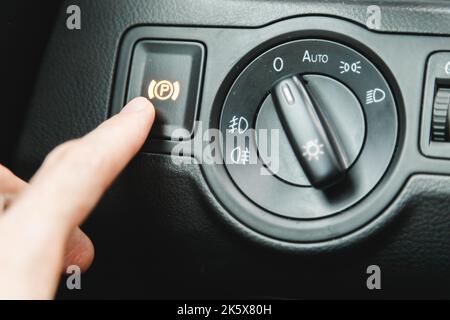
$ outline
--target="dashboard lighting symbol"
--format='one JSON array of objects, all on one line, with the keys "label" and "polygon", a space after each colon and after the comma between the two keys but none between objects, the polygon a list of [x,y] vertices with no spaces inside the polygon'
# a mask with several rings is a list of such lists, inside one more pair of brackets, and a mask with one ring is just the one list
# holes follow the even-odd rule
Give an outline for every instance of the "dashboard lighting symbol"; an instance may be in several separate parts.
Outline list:
[{"label": "dashboard lighting symbol", "polygon": [[339,69],[341,70],[340,72],[341,74],[349,72],[353,72],[354,73],[359,74],[361,73],[360,71],[362,67],[360,66],[361,62],[359,61],[353,63],[349,63],[344,61],[340,61],[340,64]]},{"label": "dashboard lighting symbol", "polygon": [[376,88],[366,92],[366,104],[368,105],[373,103],[377,103],[382,101],[385,99],[386,95],[384,91],[378,88]]},{"label": "dashboard lighting symbol", "polygon": [[165,80],[158,81],[152,80],[148,88],[148,95],[150,99],[155,99],[163,101],[170,99],[176,101],[179,95],[180,91],[180,85],[178,81],[172,82]]},{"label": "dashboard lighting symbol", "polygon": [[316,140],[311,140],[306,143],[302,148],[305,150],[303,154],[304,157],[308,159],[308,161],[314,160],[318,161],[320,158],[320,156],[324,154],[323,150],[324,146],[323,144],[319,143],[318,139],[314,139]]}]

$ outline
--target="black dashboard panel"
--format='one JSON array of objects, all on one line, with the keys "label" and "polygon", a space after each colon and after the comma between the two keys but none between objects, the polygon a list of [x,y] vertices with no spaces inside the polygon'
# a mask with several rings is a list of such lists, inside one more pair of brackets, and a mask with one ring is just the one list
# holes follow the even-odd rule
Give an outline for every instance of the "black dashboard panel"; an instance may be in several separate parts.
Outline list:
[{"label": "black dashboard panel", "polygon": [[[268,215],[234,184],[224,167],[191,164],[200,155],[188,152],[175,163],[169,154],[175,141],[150,140],[110,190],[84,227],[96,246],[96,260],[86,276],[84,291],[59,290],[61,298],[200,298],[448,298],[450,285],[450,248],[449,227],[450,163],[446,159],[425,157],[419,147],[422,126],[423,90],[429,55],[439,51],[450,51],[450,6],[448,2],[381,1],[377,3],[382,13],[382,22],[374,31],[366,26],[369,2],[240,1],[187,1],[183,0],[143,1],[75,1],[83,13],[82,30],[70,31],[65,28],[65,8],[73,2],[63,3],[43,64],[17,154],[16,168],[23,177],[30,177],[50,150],[61,142],[82,135],[119,110],[125,98],[129,66],[120,62],[131,54],[126,44],[131,35],[141,32],[138,38],[178,41],[196,41],[205,45],[205,69],[197,118],[211,128],[218,128],[224,101],[235,80],[252,61],[268,50],[282,43],[307,38],[316,38],[338,41],[361,53],[377,66],[388,82],[394,96],[398,113],[398,137],[389,167],[376,187],[341,215],[332,215],[330,219],[361,220],[355,228],[343,231],[336,222],[330,229],[330,220],[315,220],[313,228],[328,227],[327,236],[315,241],[274,236],[250,219],[251,214],[267,217],[273,226],[276,215]],[[382,290],[368,291],[366,285],[366,268],[374,263],[383,271]]]},{"label": "black dashboard panel", "polygon": [[4,165],[13,166],[13,155],[16,150],[20,133],[33,91],[45,49],[50,38],[53,25],[59,6],[60,0],[47,1],[39,4],[31,1],[7,1],[1,2],[0,9],[2,13],[1,26],[1,34],[4,41],[0,55],[3,62],[2,77],[3,77],[1,90],[3,97],[3,106],[5,115],[0,118],[0,162]]}]

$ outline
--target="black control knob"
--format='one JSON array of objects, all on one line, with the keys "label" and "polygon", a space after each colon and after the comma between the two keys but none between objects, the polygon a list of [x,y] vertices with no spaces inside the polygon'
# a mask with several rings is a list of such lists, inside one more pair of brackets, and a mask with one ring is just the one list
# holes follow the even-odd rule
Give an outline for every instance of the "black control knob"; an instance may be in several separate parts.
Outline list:
[{"label": "black control knob", "polygon": [[275,174],[284,180],[294,184],[306,186],[311,185],[317,188],[325,188],[337,183],[344,177],[347,170],[354,161],[362,148],[365,132],[364,116],[359,101],[349,89],[341,83],[329,77],[318,75],[295,75],[277,82],[264,102],[260,110],[256,125],[257,129],[278,129],[280,133],[280,141],[279,146],[282,163]]},{"label": "black control knob", "polygon": [[449,111],[450,105],[450,89],[444,88],[439,88],[436,93],[433,107],[432,128],[432,140],[438,142],[449,142],[450,140],[449,125],[450,121],[449,117],[450,115]]},{"label": "black control knob", "polygon": [[329,119],[325,119],[318,103],[311,94],[307,84],[298,76],[283,80],[274,87],[273,96],[277,111],[287,134],[289,140],[297,157],[309,179],[312,185],[317,187],[326,186],[338,180],[342,176],[345,171],[344,159],[335,134],[332,129],[327,123]]}]

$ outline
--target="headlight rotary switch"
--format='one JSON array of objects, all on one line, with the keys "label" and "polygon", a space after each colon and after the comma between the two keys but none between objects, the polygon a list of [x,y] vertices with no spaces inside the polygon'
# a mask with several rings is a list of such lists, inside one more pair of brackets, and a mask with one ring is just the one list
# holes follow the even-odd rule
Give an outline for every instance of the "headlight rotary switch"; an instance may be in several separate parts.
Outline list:
[{"label": "headlight rotary switch", "polygon": [[[371,61],[355,50],[336,42],[318,39],[305,39],[288,42],[277,46],[256,57],[249,65],[242,65],[242,72],[232,85],[224,102],[220,123],[220,130],[225,138],[221,149],[227,171],[235,184],[244,194],[261,208],[277,217],[314,221],[342,212],[364,198],[377,184],[383,176],[392,158],[396,144],[398,119],[394,97],[384,76]],[[240,217],[256,228],[262,227],[257,223],[269,217],[255,213],[251,218]],[[274,131],[278,133],[278,141],[274,144],[271,135]],[[268,233],[274,226],[263,230]]]}]

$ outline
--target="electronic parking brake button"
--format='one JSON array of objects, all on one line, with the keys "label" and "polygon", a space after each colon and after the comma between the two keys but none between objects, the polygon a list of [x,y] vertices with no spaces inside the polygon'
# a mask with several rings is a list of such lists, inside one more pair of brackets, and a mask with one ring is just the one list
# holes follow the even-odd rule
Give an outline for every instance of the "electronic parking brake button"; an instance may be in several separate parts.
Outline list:
[{"label": "electronic parking brake button", "polygon": [[186,139],[191,136],[198,107],[202,78],[205,50],[202,44],[195,42],[167,41],[153,40],[142,40],[135,45],[131,64],[128,87],[127,101],[139,96],[147,97],[155,106],[157,113],[156,121],[149,138],[164,139]]}]

